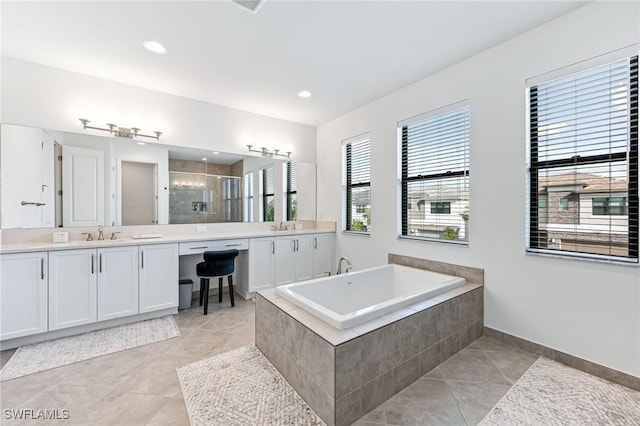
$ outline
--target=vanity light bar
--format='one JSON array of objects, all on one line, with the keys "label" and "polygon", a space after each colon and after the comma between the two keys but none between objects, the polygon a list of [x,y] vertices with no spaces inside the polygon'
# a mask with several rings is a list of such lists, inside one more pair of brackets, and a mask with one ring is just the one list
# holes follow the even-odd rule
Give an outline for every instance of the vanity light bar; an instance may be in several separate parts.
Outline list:
[{"label": "vanity light bar", "polygon": [[86,119],[80,119],[84,129],[89,129],[105,131],[109,132],[115,136],[120,137],[126,138],[143,137],[159,140],[159,138],[162,134],[162,132],[154,131],[154,135],[148,135],[139,133],[140,129],[135,127],[129,128],[118,127],[116,124],[108,123],[106,124],[107,128],[102,128],[93,126],[89,126],[90,121]]},{"label": "vanity light bar", "polygon": [[286,154],[281,154],[279,149],[275,149],[272,151],[269,150],[265,147],[260,147],[262,148],[258,150],[256,149],[252,149],[254,145],[247,145],[249,152],[254,152],[261,153],[263,157],[267,157],[271,158],[279,156],[284,157],[290,158],[290,156],[292,153],[291,151],[287,151]]}]

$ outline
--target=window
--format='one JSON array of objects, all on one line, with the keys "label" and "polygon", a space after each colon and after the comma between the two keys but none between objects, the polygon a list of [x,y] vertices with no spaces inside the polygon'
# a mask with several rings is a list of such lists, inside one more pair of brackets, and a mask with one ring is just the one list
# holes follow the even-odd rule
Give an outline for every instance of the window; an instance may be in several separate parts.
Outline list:
[{"label": "window", "polygon": [[[458,104],[400,123],[398,129],[401,153],[400,176],[400,235],[407,237],[464,242],[468,240],[469,144],[469,107]],[[413,210],[408,207],[415,202],[418,208]],[[424,208],[428,202],[429,208]]]},{"label": "window", "polygon": [[361,137],[344,142],[344,200],[345,216],[344,230],[353,232],[370,233],[371,228],[370,161],[370,139],[367,137]]},{"label": "window", "polygon": [[627,215],[627,197],[593,197],[592,200],[592,215],[599,215],[620,216]]},{"label": "window", "polygon": [[297,164],[294,162],[287,162],[285,165],[286,173],[285,171],[286,181],[285,196],[286,204],[285,208],[286,212],[286,221],[293,221],[297,220]]},{"label": "window", "polygon": [[274,221],[274,209],[275,205],[274,198],[274,190],[275,186],[274,181],[274,167],[271,166],[261,170],[261,184],[262,206],[262,221]]},{"label": "window", "polygon": [[430,204],[431,214],[450,214],[451,212],[451,203],[449,202],[431,202]]},{"label": "window", "polygon": [[559,200],[559,209],[563,211],[568,211],[569,209],[569,198],[565,197]]},{"label": "window", "polygon": [[248,222],[253,222],[254,219],[253,214],[253,206],[254,202],[253,191],[253,172],[245,174],[244,189],[245,197],[244,220]]},{"label": "window", "polygon": [[541,197],[539,197],[538,200],[538,208],[542,209],[546,209],[547,207],[547,198]]},{"label": "window", "polygon": [[[638,260],[638,58],[635,56],[552,80],[529,85],[529,208],[528,251],[556,252],[567,255],[597,257],[615,260]],[[556,213],[542,211],[540,202],[545,199]]]}]

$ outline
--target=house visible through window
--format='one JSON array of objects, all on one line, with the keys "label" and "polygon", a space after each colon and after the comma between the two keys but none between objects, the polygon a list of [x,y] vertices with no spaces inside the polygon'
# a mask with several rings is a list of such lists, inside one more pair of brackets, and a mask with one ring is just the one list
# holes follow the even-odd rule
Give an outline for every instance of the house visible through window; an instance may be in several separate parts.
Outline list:
[{"label": "house visible through window", "polygon": [[262,207],[262,221],[274,221],[275,212],[274,209],[275,205],[274,194],[275,185],[274,180],[274,166],[270,166],[261,170],[261,185]]},{"label": "house visible through window", "polygon": [[344,202],[345,216],[344,230],[353,232],[370,233],[371,227],[371,196],[370,192],[371,188],[370,177],[370,139],[367,137],[345,141],[344,146]]},{"label": "house visible through window", "polygon": [[297,165],[294,161],[285,163],[285,172],[286,180],[285,197],[286,203],[285,207],[286,211],[286,220],[291,221],[297,220]]},{"label": "house visible through window", "polygon": [[550,81],[533,84],[529,86],[529,214],[528,251],[558,252],[566,255],[600,257],[615,260],[638,260],[638,58],[635,56]]},{"label": "house visible through window", "polygon": [[[441,240],[468,241],[469,197],[469,107],[458,104],[448,108],[400,123],[398,129],[401,152],[400,177],[401,202],[400,206],[401,222],[399,227],[401,236]],[[417,210],[408,208],[413,203],[417,204]]]}]

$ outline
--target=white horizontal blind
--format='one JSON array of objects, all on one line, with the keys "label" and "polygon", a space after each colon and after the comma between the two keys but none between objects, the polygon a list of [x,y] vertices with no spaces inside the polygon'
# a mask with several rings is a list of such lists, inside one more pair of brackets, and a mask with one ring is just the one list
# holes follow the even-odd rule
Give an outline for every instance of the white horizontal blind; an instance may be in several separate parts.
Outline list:
[{"label": "white horizontal blind", "polygon": [[367,138],[356,141],[349,142],[344,145],[345,153],[345,180],[346,184],[345,193],[345,230],[349,231],[369,233],[371,226],[371,209],[370,142],[370,138]]},{"label": "white horizontal blind", "polygon": [[424,119],[401,127],[401,235],[428,239],[466,241],[468,237],[469,150],[469,106],[457,109],[428,117]]},{"label": "white horizontal blind", "polygon": [[530,157],[529,176],[530,189],[529,206],[529,249],[547,250],[582,255],[638,259],[638,79],[637,56],[533,86],[529,88]]},{"label": "white horizontal blind", "polygon": [[261,181],[262,199],[262,221],[274,221],[274,209],[275,205],[274,194],[275,189],[274,170],[274,166],[270,166],[261,170],[261,175],[262,183]]},{"label": "white horizontal blind", "polygon": [[287,221],[293,221],[297,220],[297,162],[286,162],[286,203]]}]

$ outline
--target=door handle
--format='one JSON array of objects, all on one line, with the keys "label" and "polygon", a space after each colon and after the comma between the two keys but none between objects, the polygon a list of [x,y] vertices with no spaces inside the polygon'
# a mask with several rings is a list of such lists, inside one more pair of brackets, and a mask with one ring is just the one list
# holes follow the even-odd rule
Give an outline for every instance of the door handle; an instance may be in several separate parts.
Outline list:
[{"label": "door handle", "polygon": [[144,269],[144,251],[141,251],[141,268]]},{"label": "door handle", "polygon": [[205,249],[209,248],[206,246],[200,246],[198,247],[191,247],[190,250],[194,250]]},{"label": "door handle", "polygon": [[297,251],[296,250],[296,240],[292,240],[293,246],[293,252]]},{"label": "door handle", "polygon": [[233,247],[239,246],[243,245],[240,243],[235,243],[237,244],[226,244],[225,247]]},{"label": "door handle", "polygon": [[40,268],[41,266],[41,280],[44,280],[44,261],[45,263],[44,257],[41,257]]},{"label": "door handle", "polygon": [[96,255],[92,254],[91,255],[91,274],[94,274],[95,270],[94,272],[94,256]]},{"label": "door handle", "polygon": [[272,254],[275,254],[275,242],[272,241],[271,244],[272,248],[271,252],[272,250]]},{"label": "door handle", "polygon": [[317,237],[314,237],[314,249],[317,249]]},{"label": "door handle", "polygon": [[102,253],[100,253],[99,256],[99,273],[102,273]]},{"label": "door handle", "polygon": [[37,202],[21,201],[21,205],[34,205],[39,207],[40,206],[44,206],[47,204],[43,203]]}]

